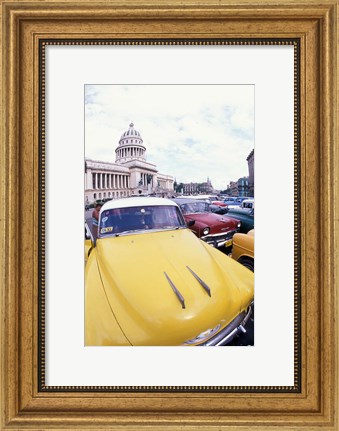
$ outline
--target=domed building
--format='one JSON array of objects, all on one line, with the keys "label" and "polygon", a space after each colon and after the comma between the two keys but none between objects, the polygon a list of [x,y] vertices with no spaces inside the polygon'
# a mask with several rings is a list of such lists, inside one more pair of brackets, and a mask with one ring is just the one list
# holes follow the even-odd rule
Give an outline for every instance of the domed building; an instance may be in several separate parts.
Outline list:
[{"label": "domed building", "polygon": [[141,160],[146,161],[146,149],[143,144],[143,140],[141,137],[139,132],[134,129],[134,125],[135,124],[131,123],[128,130],[123,133],[119,141],[119,146],[115,149],[116,157],[116,163],[123,163],[132,159],[137,159]]},{"label": "domed building", "polygon": [[97,200],[108,199],[149,194],[166,197],[172,195],[174,191],[173,186],[174,182],[174,178],[169,175],[160,174],[157,169],[156,165],[147,162],[146,155],[146,149],[139,131],[136,130],[133,123],[131,123],[128,130],[122,134],[115,150],[115,163],[104,162],[85,158],[85,203],[88,204]]}]

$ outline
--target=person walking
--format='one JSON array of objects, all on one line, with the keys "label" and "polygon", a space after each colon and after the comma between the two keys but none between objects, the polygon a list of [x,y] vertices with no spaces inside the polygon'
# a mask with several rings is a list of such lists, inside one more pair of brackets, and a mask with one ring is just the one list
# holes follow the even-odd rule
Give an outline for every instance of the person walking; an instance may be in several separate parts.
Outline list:
[{"label": "person walking", "polygon": [[101,209],[102,205],[101,203],[97,203],[92,213],[92,230],[94,239],[96,239],[98,235],[98,225],[100,209]]}]

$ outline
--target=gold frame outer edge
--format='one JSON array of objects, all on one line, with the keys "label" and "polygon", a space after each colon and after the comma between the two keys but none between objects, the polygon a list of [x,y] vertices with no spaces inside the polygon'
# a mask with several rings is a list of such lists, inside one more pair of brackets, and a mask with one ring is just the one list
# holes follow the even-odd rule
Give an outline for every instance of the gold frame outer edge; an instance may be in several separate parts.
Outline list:
[{"label": "gold frame outer edge", "polygon": [[[226,1],[199,3],[188,1],[184,8],[181,2],[172,0],[170,4],[103,2],[95,3],[2,1],[2,62],[1,189],[2,196],[1,217],[2,280],[1,311],[1,425],[3,429],[83,428],[166,429],[192,428],[209,429],[248,429],[254,427],[269,429],[337,429],[338,380],[337,365],[338,349],[337,292],[336,288],[337,262],[335,254],[337,244],[338,160],[337,99],[338,1],[267,3],[252,5],[246,1],[230,5]],[[126,28],[126,18],[136,27],[138,37],[184,37],[205,38],[213,36],[207,30],[208,24],[215,24],[213,38],[242,37],[249,34],[264,37],[298,37],[301,45],[300,81],[300,123],[301,279],[302,380],[300,393],[279,394],[185,393],[143,393],[131,392],[94,394],[73,392],[47,393],[39,390],[37,377],[38,323],[37,303],[38,259],[37,239],[39,230],[37,197],[38,185],[38,112],[35,102],[38,91],[37,46],[41,38],[103,37],[122,38],[131,37]],[[25,208],[29,218],[20,225],[15,215],[20,203]]]}]

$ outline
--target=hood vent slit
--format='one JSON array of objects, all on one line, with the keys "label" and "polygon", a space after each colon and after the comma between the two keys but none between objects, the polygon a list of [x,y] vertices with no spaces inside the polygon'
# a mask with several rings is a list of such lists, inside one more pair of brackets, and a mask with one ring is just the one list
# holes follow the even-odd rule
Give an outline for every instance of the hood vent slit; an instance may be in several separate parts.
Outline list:
[{"label": "hood vent slit", "polygon": [[201,285],[211,298],[211,291],[210,289],[204,281],[196,274],[195,274],[193,270],[191,270],[187,265],[186,267],[196,279]]},{"label": "hood vent slit", "polygon": [[172,289],[176,295],[179,300],[181,304],[183,309],[185,309],[185,303],[184,298],[167,274],[165,271],[164,273]]}]

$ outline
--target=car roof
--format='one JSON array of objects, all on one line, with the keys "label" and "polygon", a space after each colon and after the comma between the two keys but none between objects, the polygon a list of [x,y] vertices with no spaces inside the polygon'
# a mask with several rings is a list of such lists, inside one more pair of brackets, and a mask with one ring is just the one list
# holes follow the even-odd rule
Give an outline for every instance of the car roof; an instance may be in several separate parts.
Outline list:
[{"label": "car roof", "polygon": [[115,209],[120,208],[124,208],[144,206],[178,206],[175,202],[165,198],[151,197],[131,197],[127,198],[116,199],[106,202],[103,206],[101,210]]},{"label": "car roof", "polygon": [[194,199],[208,199],[212,198],[214,199],[218,199],[218,196],[216,195],[198,195],[191,197]]}]

